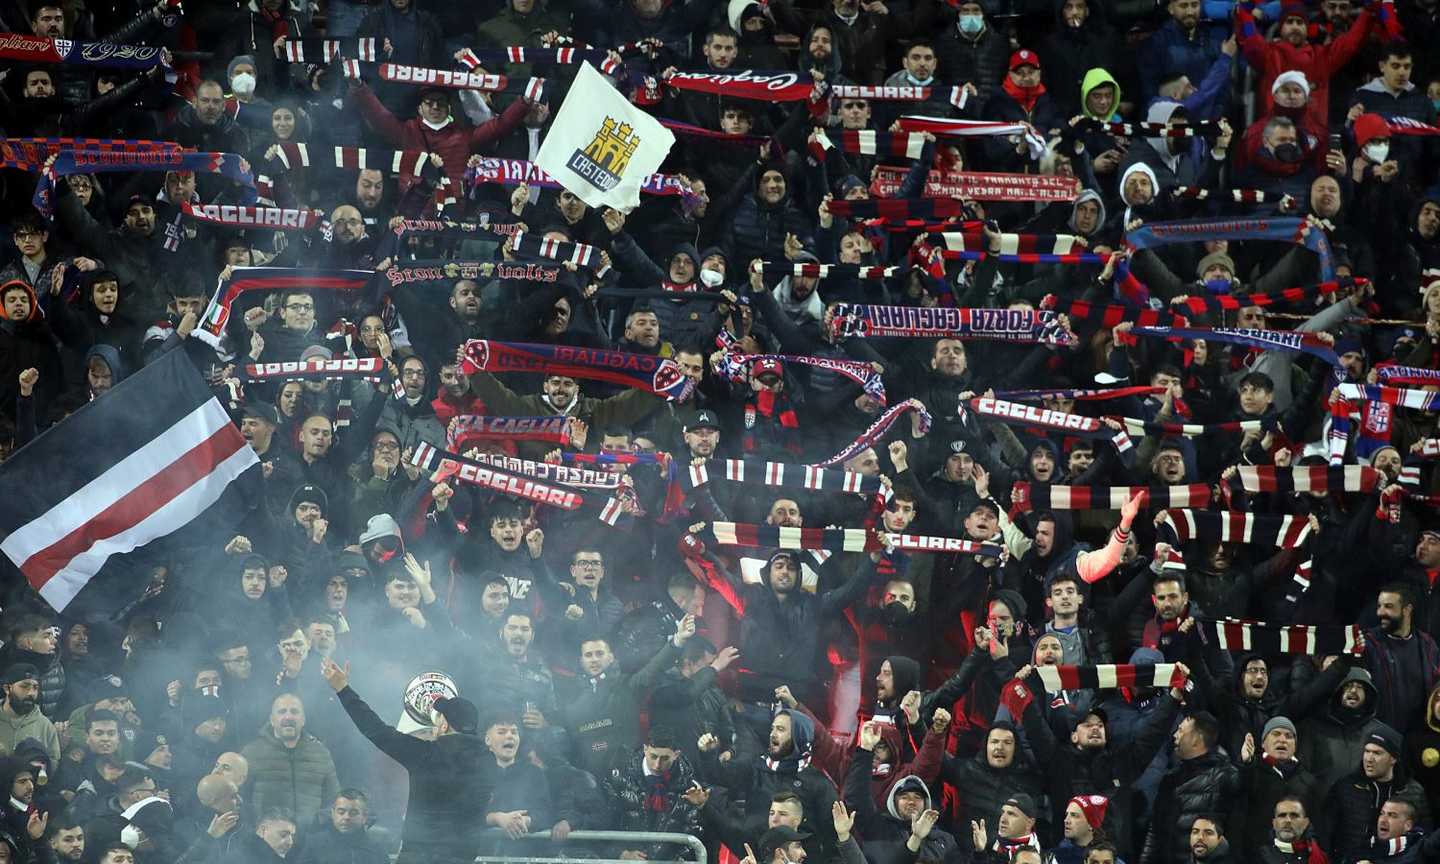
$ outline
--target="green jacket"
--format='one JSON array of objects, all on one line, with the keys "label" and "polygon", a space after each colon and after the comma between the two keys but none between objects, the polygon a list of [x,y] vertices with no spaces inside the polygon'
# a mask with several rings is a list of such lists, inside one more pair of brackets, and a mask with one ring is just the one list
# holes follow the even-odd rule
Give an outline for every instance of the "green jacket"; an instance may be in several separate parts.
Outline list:
[{"label": "green jacket", "polygon": [[[544,2],[537,2],[530,14],[522,15],[515,11],[512,3],[507,1],[503,10],[477,28],[477,47],[488,48],[503,48],[517,46],[532,48],[542,48],[540,37],[552,30],[566,36],[571,28],[568,15],[549,10]],[[510,64],[505,68],[508,75],[526,77],[531,74],[531,64]]]},{"label": "green jacket", "polygon": [[252,786],[251,796],[256,814],[275,808],[287,809],[295,815],[297,824],[310,825],[316,813],[329,806],[340,789],[335,765],[328,749],[314,736],[304,733],[296,748],[287,748],[275,737],[272,729],[267,727],[260,737],[244,747],[241,753],[249,763]]},{"label": "green jacket", "polygon": [[36,706],[29,714],[17,717],[6,708],[0,705],[0,753],[7,755],[12,754],[19,743],[30,738],[38,740],[45,748],[53,764],[58,764],[61,755],[59,737],[55,726]]}]

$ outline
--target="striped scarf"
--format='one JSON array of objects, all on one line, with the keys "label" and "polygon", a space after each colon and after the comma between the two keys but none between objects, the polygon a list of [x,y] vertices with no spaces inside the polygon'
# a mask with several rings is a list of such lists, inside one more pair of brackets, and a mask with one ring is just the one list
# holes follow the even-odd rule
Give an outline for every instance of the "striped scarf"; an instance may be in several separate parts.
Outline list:
[{"label": "striped scarf", "polygon": [[938,137],[986,137],[1009,136],[1024,137],[1031,159],[1039,159],[1044,153],[1047,145],[1044,139],[1027,124],[1020,123],[950,119],[915,115],[906,115],[897,121],[902,132],[930,132]]},{"label": "striped scarf", "polygon": [[573,487],[545,482],[509,472],[485,463],[470,459],[452,452],[442,451],[422,440],[414,449],[408,462],[437,476],[436,481],[452,478],[495,492],[570,511],[585,509],[594,512],[595,518],[615,528],[628,519],[626,506],[619,497],[609,497],[602,500],[597,496],[589,496]]},{"label": "striped scarf", "polygon": [[752,263],[751,272],[759,273],[769,279],[786,277],[839,278],[866,280],[877,280],[894,277],[908,271],[909,267],[897,266],[886,267],[849,264],[818,264],[799,262],[758,262]]},{"label": "striped scarf", "polygon": [[1241,421],[1229,421],[1211,424],[1195,424],[1147,421],[1135,418],[1123,417],[1113,417],[1125,426],[1127,432],[1133,435],[1142,436],[1148,435],[1193,437],[1219,434],[1244,433],[1248,431],[1264,431],[1275,427],[1278,418],[1271,418]]},{"label": "striped scarf", "polygon": [[280,268],[276,267],[232,268],[229,280],[221,280],[194,335],[213,347],[217,347],[228,323],[234,302],[244,293],[255,291],[328,291],[347,293],[366,291],[375,274],[365,270]]},{"label": "striped scarf", "polygon": [[719,374],[733,382],[743,384],[749,381],[750,369],[759,360],[776,360],[782,363],[796,363],[830,371],[840,375],[855,383],[883,405],[888,401],[882,376],[867,362],[798,355],[783,355],[769,354],[749,355],[727,350],[719,359]]},{"label": "striped scarf", "polygon": [[1417,367],[1411,367],[1386,364],[1375,366],[1379,382],[1383,385],[1394,385],[1415,387],[1434,386],[1440,386],[1440,370]]},{"label": "striped scarf", "polygon": [[469,375],[478,372],[526,372],[600,381],[646,391],[673,401],[685,401],[693,390],[694,382],[684,375],[673,360],[647,355],[585,348],[573,346],[518,343],[471,339],[462,346],[460,355],[462,374]]},{"label": "striped scarf", "polygon": [[842,464],[882,440],[890,428],[902,414],[913,411],[918,415],[918,428],[921,435],[928,433],[932,423],[931,416],[922,403],[912,398],[891,406],[851,443],[827,460],[817,463],[821,467]]},{"label": "striped scarf", "polygon": [[765,486],[868,495],[879,493],[883,487],[878,478],[842,470],[828,469],[815,466],[746,459],[724,459],[690,466],[678,473],[681,484],[687,491],[710,482],[711,474],[730,482],[756,484]]},{"label": "striped scarf", "polygon": [[[1184,307],[1196,314],[1234,310],[1257,306],[1265,307],[1282,303],[1294,304],[1312,300],[1320,296],[1333,293],[1344,287],[1349,287],[1349,282],[1331,281],[1308,286],[1287,288],[1279,291],[1263,293],[1207,294],[1196,296],[1188,296],[1182,301],[1170,305]],[[1369,283],[1364,279],[1356,279],[1353,284],[1362,285]]]},{"label": "striped scarf", "polygon": [[755,392],[743,407],[744,429],[741,442],[743,454],[754,454],[766,444],[757,437],[755,431],[762,418],[778,426],[778,435],[785,450],[797,457],[802,452],[803,446],[800,437],[799,421],[788,395],[783,392],[777,393],[768,389]]},{"label": "striped scarf", "polygon": [[588,62],[607,75],[622,68],[623,64],[616,61],[606,50],[570,47],[548,48],[532,48],[521,46],[508,46],[499,48],[477,49],[464,48],[458,57],[458,62],[468,70],[474,70],[486,65],[509,64],[556,65],[577,65],[584,62]]},{"label": "striped scarf", "polygon": [[990,340],[1057,345],[1076,344],[1076,337],[1063,328],[1056,313],[1026,309],[932,307],[910,307],[839,303],[833,306],[832,328],[837,338],[864,337],[940,338]]},{"label": "striped scarf", "polygon": [[0,168],[10,168],[35,172],[41,171],[45,162],[51,155],[73,150],[105,152],[179,152],[184,149],[177,143],[144,139],[120,139],[77,137],[19,137],[0,139]]},{"label": "striped scarf", "polygon": [[330,167],[343,170],[375,170],[394,176],[409,176],[436,181],[441,177],[442,169],[434,163],[431,153],[415,150],[388,150],[371,148],[336,146],[311,148],[305,143],[279,142],[277,146],[277,159],[286,170],[316,166]]},{"label": "striped scarf", "polygon": [[1126,122],[1103,121],[1085,117],[1080,124],[1092,130],[1123,137],[1150,137],[1183,138],[1218,135],[1220,130],[1217,121],[1201,121],[1190,123]]},{"label": "striped scarf", "polygon": [[1100,401],[1162,394],[1166,388],[1143,385],[1102,389],[1041,389],[1006,391],[997,391],[993,394],[994,398],[1010,401],[1031,401],[1047,399],[1069,399],[1079,401]]},{"label": "striped scarf", "polygon": [[[1221,197],[1227,197],[1235,203],[1264,203],[1267,199],[1266,194],[1263,190],[1236,188],[1235,189],[1223,190],[1218,193]],[[1178,186],[1169,191],[1172,197],[1199,200],[1209,199],[1211,190],[1201,186]]]},{"label": "striped scarf", "polygon": [[1116,432],[1096,418],[1036,407],[992,398],[977,397],[970,400],[969,407],[981,415],[995,418],[1008,425],[1029,426],[1038,426],[1085,438],[1112,441],[1123,458],[1133,459],[1134,443],[1125,431]]},{"label": "striped scarf", "polygon": [[1067,486],[1016,481],[1011,490],[1012,512],[1021,512],[1055,510],[1120,510],[1126,502],[1139,493],[1147,493],[1140,504],[1144,509],[1192,508],[1208,506],[1212,496],[1209,484],[1195,484],[1172,486]]},{"label": "striped scarf", "polygon": [[545,97],[545,80],[540,78],[514,78],[504,75],[431,68],[391,63],[367,63],[354,59],[345,59],[340,62],[341,75],[348,80],[362,80],[368,72],[384,82],[427,88],[431,87],[507,94],[523,98],[530,103],[541,102]]},{"label": "striped scarf", "polygon": [[1252,513],[1205,511],[1190,509],[1172,509],[1164,511],[1157,524],[1160,536],[1174,547],[1193,540],[1202,540],[1208,542],[1241,542],[1259,547],[1296,548],[1305,543],[1309,536],[1311,527],[1306,517],[1290,515],[1279,516],[1259,515]]},{"label": "striped scarf", "polygon": [[861,528],[806,528],[727,522],[712,522],[706,529],[707,536],[719,545],[792,550],[825,550],[833,552],[863,552],[884,551],[890,545],[901,551],[974,554],[984,557],[1001,557],[1004,549],[1000,544],[979,542],[966,539],[904,534],[889,534]]},{"label": "striped scarf", "polygon": [[512,235],[512,250],[514,254],[572,263],[592,270],[596,278],[603,278],[610,268],[601,257],[601,251],[597,247],[586,244],[547,239],[541,234],[530,231],[521,230]]},{"label": "striped scarf", "polygon": [[[903,158],[914,160],[921,158],[925,140],[922,133],[894,133],[869,130],[850,130],[838,132],[834,139],[821,128],[816,131],[809,145],[810,150],[817,160],[823,161],[826,151],[837,148],[844,152],[863,155]],[[850,203],[840,200],[831,203]]]},{"label": "striped scarf", "polygon": [[932,220],[943,220],[964,218],[966,214],[963,202],[952,199],[930,198],[872,198],[855,200],[834,199],[825,206],[832,216],[856,219],[915,220],[926,220],[926,225]]},{"label": "striped scarf", "polygon": [[941,232],[927,235],[926,242],[938,246],[946,260],[983,260],[993,254],[999,261],[1030,264],[1039,263],[1105,263],[1098,254],[1081,251],[1087,247],[1075,235],[1061,234],[1031,234],[1001,233],[999,253],[988,252],[988,242],[982,233]]},{"label": "striped scarf", "polygon": [[477,462],[536,479],[582,488],[616,490],[620,485],[624,475],[610,471],[570,467],[563,464],[544,462],[497,454],[477,454],[472,459]]},{"label": "striped scarf", "polygon": [[1270,655],[1286,654],[1320,656],[1345,653],[1359,654],[1363,651],[1362,628],[1357,625],[1287,625],[1230,618],[1217,619],[1200,617],[1196,619],[1197,628],[1205,641],[1227,651],[1252,651]]},{"label": "striped scarf", "polygon": [[1100,304],[1079,300],[1063,300],[1054,295],[1047,295],[1041,302],[1039,308],[1066,315],[1073,324],[1108,330],[1123,322],[1129,321],[1143,327],[1182,327],[1188,325],[1188,319],[1172,312],[1115,304]]},{"label": "striped scarf", "polygon": [[0,58],[30,64],[64,64],[97,67],[113,67],[136,70],[147,70],[163,65],[162,48],[158,46],[113,44],[108,42],[78,42],[68,39],[58,39],[18,33],[0,33]]},{"label": "striped scarf", "polygon": [[1299,466],[1288,468],[1272,466],[1240,466],[1230,479],[1229,486],[1235,489],[1253,493],[1307,493],[1351,492],[1370,493],[1378,487],[1382,474],[1369,466],[1347,465],[1339,467],[1315,466]]},{"label": "striped scarf", "polygon": [[1103,664],[1087,666],[1064,665],[1035,667],[1035,671],[1039,676],[1047,693],[1058,694],[1068,690],[1138,688],[1166,689],[1185,686],[1186,676],[1175,663],[1159,663],[1155,664]]},{"label": "striped scarf", "polygon": [[284,58],[290,63],[307,63],[328,64],[337,59],[347,58],[371,62],[378,61],[377,39],[372,37],[364,37],[351,40],[312,38],[286,39],[283,43]]},{"label": "striped scarf", "polygon": [[1375,402],[1387,405],[1429,412],[1440,410],[1440,392],[1401,388],[1373,386],[1354,383],[1341,383],[1335,389],[1337,398],[1332,401],[1332,412],[1337,405],[1349,402]]},{"label": "striped scarf", "polygon": [[963,111],[968,101],[968,91],[962,86],[943,88],[921,85],[881,85],[877,86],[857,85],[832,85],[829,94],[838,99],[863,99],[869,101],[912,102],[924,102],[943,95],[950,104]]}]

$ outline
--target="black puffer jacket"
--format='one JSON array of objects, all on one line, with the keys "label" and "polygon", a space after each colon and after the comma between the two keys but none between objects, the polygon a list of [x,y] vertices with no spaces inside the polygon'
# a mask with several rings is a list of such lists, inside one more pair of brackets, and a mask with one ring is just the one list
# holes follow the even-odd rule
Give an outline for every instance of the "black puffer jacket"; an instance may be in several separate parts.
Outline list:
[{"label": "black puffer jacket", "polygon": [[1323,846],[1335,861],[1363,858],[1370,849],[1370,842],[1381,806],[1387,799],[1398,798],[1411,802],[1415,808],[1417,825],[1430,825],[1428,800],[1420,785],[1402,774],[1399,765],[1391,782],[1378,782],[1367,777],[1362,770],[1357,770],[1332,787],[1321,819],[1317,821],[1317,833]]},{"label": "black puffer jacket", "polygon": [[[947,759],[942,769],[942,775],[946,781],[963,792],[965,810],[960,825],[973,820],[984,820],[988,837],[998,837],[997,825],[1000,808],[1006,800],[1022,792],[1039,801],[1043,791],[1042,777],[1032,761],[1018,748],[1013,760],[1007,768],[994,768],[988,762],[984,746],[973,758],[964,760]],[[966,850],[970,849],[972,842],[968,832],[962,832],[959,841]]]},{"label": "black puffer jacket", "polygon": [[[1243,813],[1242,786],[1239,772],[1223,752],[1212,750],[1204,754],[1182,762],[1166,774],[1161,782],[1140,860],[1141,864],[1182,864],[1189,861],[1189,827],[1195,818],[1201,815]],[[1235,819],[1229,819],[1226,824],[1239,824]]]},{"label": "black puffer jacket", "polygon": [[[682,754],[678,755],[663,779],[647,776],[645,772],[643,750],[634,749],[600,783],[610,808],[610,817],[605,827],[615,830],[701,834],[698,809],[682,796],[694,783],[695,773],[691,764]],[[664,856],[658,844],[653,848],[640,847],[651,858]],[[660,802],[657,808],[650,807],[652,796]]]}]

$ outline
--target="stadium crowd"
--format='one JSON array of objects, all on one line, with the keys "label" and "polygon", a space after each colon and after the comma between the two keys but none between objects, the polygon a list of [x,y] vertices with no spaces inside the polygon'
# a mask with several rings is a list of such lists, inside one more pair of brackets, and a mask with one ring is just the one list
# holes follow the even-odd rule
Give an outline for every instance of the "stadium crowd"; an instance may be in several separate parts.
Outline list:
[{"label": "stadium crowd", "polygon": [[[476,854],[677,860],[683,845],[566,839],[580,830],[681,832],[744,864],[1407,864],[1440,859],[1432,818],[1440,809],[1440,524],[1434,463],[1440,451],[1440,13],[1437,0],[946,0],[187,0],[0,0],[0,225],[0,445],[5,459],[87,420],[90,402],[127,398],[126,378],[178,351],[205,377],[260,463],[240,482],[248,502],[113,560],[60,614],[8,559],[0,598],[0,863],[217,864],[470,861]],[[569,46],[677,136],[657,182],[628,215],[558,187],[532,167],[579,68]],[[424,672],[448,675],[453,693],[407,720],[408,685]],[[386,74],[386,65],[506,78],[482,87]],[[499,372],[494,358],[524,350],[539,360]],[[658,371],[627,381],[609,365]],[[543,484],[570,503],[534,501]]]}]

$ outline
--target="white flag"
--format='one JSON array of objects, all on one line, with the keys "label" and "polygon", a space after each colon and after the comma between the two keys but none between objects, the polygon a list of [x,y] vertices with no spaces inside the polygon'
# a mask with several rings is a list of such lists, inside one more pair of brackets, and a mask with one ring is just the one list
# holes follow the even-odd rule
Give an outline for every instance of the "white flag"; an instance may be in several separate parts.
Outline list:
[{"label": "white flag", "polygon": [[563,187],[593,207],[608,206],[627,213],[639,204],[640,189],[645,178],[658,171],[674,142],[674,134],[635,106],[609,84],[587,61],[582,65],[534,161]]}]

